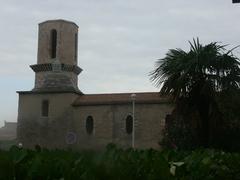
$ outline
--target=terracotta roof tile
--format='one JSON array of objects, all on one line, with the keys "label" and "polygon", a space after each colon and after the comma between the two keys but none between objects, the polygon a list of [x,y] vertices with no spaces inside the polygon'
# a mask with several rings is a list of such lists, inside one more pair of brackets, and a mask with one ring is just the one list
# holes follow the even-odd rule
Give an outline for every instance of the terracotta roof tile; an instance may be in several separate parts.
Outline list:
[{"label": "terracotta roof tile", "polygon": [[[89,94],[81,95],[74,101],[73,106],[95,105],[102,105],[121,104],[128,104],[132,102],[131,98],[131,94],[134,94],[132,93],[115,93],[111,94]],[[133,93],[136,94],[136,98],[135,102],[138,104],[142,104],[144,103],[149,104],[153,104],[166,103],[170,102],[170,99],[167,97],[159,96],[161,95],[157,92],[148,92],[144,93]]]}]

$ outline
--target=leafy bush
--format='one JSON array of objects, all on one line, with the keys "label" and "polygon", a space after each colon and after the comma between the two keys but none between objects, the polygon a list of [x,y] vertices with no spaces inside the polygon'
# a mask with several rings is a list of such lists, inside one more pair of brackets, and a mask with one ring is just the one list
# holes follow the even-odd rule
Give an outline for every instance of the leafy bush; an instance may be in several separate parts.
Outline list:
[{"label": "leafy bush", "polygon": [[182,98],[182,99],[178,101],[175,108],[174,109],[171,114],[167,115],[165,128],[163,132],[163,138],[159,144],[164,148],[177,149],[175,148],[182,150],[190,150],[195,149],[195,148],[200,146],[200,141],[198,137],[198,133],[199,129],[197,128],[199,123],[199,116],[195,109],[193,107],[186,99],[187,98]]},{"label": "leafy bush", "polygon": [[112,179],[116,180],[129,179],[149,180],[162,179],[173,179],[239,179],[240,175],[240,153],[227,153],[220,151],[201,149],[193,151],[175,151],[171,150],[157,151],[152,149],[146,150],[139,150],[127,149],[125,150],[118,148],[115,145],[109,144],[104,152],[69,152],[71,151],[38,149],[37,151],[32,150],[20,149],[16,147],[12,147],[9,151],[0,151],[0,180],[17,179],[15,180],[32,179],[36,180],[45,179],[63,179],[67,180],[78,179]]},{"label": "leafy bush", "polygon": [[240,105],[240,90],[229,90],[223,92],[216,95],[216,109],[209,119],[208,125],[209,127],[207,133],[205,128],[201,128],[201,123],[198,111],[194,107],[186,98],[183,98],[178,101],[175,108],[171,114],[167,116],[166,121],[166,125],[164,133],[164,138],[160,143],[163,147],[172,148],[176,146],[178,149],[187,150],[191,150],[202,146],[201,138],[205,132],[209,135],[208,147],[216,149],[220,149],[226,151],[236,152],[240,151],[240,145],[239,141],[240,137],[240,113],[239,109]]},{"label": "leafy bush", "polygon": [[240,149],[240,145],[239,141],[240,137],[240,113],[239,109],[240,105],[240,90],[230,90],[225,92],[218,96],[218,106],[221,113],[222,119],[220,126],[216,131],[216,137],[214,140],[213,148],[219,148],[224,149],[230,151],[239,151]]}]

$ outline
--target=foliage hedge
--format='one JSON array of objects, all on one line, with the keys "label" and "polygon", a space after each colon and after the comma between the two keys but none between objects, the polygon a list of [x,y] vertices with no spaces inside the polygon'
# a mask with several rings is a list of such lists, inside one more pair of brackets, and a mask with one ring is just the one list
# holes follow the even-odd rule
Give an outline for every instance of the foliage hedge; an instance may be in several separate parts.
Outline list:
[{"label": "foliage hedge", "polygon": [[[216,95],[216,107],[218,110],[218,112],[212,115],[209,121],[209,126],[211,126],[211,130],[209,130],[210,135],[207,147],[210,148],[233,152],[240,151],[240,113],[239,109],[240,105],[240,90],[231,90],[223,92],[220,94]],[[198,148],[203,146],[201,142],[200,135],[204,133],[204,131],[198,127],[200,127],[200,120],[199,113],[194,109],[192,104],[188,102],[187,98],[182,98],[177,101],[175,109],[168,115],[166,119],[166,124],[165,128],[163,132],[164,138],[159,142],[161,146],[166,147],[171,147],[175,146],[179,149],[184,150],[190,150]]]},{"label": "foliage hedge", "polygon": [[240,153],[227,153],[220,151],[201,149],[193,151],[178,151],[170,150],[158,151],[150,149],[148,150],[137,150],[129,149],[125,150],[117,148],[113,145],[109,145],[104,152],[78,152],[59,150],[43,150],[39,148],[33,150],[21,149],[17,147],[13,147],[8,151],[0,151],[0,179],[3,180],[14,179],[19,180],[32,179],[36,180],[65,179],[65,180],[90,179],[106,180],[109,179],[120,180],[137,179],[141,180],[176,179],[210,179],[240,179]]}]

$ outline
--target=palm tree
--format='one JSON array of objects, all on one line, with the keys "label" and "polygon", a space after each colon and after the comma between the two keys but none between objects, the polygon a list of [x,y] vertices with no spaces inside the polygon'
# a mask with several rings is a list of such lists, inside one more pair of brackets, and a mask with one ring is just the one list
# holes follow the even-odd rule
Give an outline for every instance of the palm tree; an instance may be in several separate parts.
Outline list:
[{"label": "palm tree", "polygon": [[212,114],[217,111],[216,97],[219,93],[228,91],[234,89],[240,89],[240,63],[238,58],[232,54],[233,49],[228,51],[224,48],[227,46],[215,42],[205,45],[200,44],[198,39],[193,39],[193,43],[189,41],[191,49],[187,52],[181,49],[170,49],[164,58],[157,61],[155,70],[150,73],[151,79],[157,86],[161,88],[160,93],[164,95],[171,95],[176,102],[183,98],[186,100],[195,108],[199,115],[201,122],[200,133],[201,135],[202,145],[208,146],[209,142],[210,128],[210,122]]}]

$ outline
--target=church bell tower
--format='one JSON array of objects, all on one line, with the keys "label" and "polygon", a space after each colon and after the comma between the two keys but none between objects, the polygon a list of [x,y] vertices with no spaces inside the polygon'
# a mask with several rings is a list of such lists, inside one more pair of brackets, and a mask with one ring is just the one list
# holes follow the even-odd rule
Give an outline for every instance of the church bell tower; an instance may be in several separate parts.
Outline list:
[{"label": "church bell tower", "polygon": [[78,26],[74,23],[69,21],[63,20],[49,20],[39,24],[38,47],[37,64],[35,64],[30,66],[35,73],[35,85],[32,91],[37,92],[81,92],[78,88],[78,76],[82,70],[77,64],[78,60],[77,53],[78,55]]},{"label": "church bell tower", "polygon": [[38,47],[37,64],[32,65],[30,66],[35,73],[35,84],[33,89],[29,91],[17,91],[19,95],[18,108],[18,114],[17,137],[18,141],[22,143],[24,147],[32,148],[37,144],[43,147],[53,148],[66,146],[65,137],[66,133],[73,129],[73,123],[74,116],[72,104],[79,96],[83,95],[78,88],[78,76],[82,70],[78,65],[77,51],[78,49],[78,26],[72,22],[64,20],[49,20],[39,24]]}]

